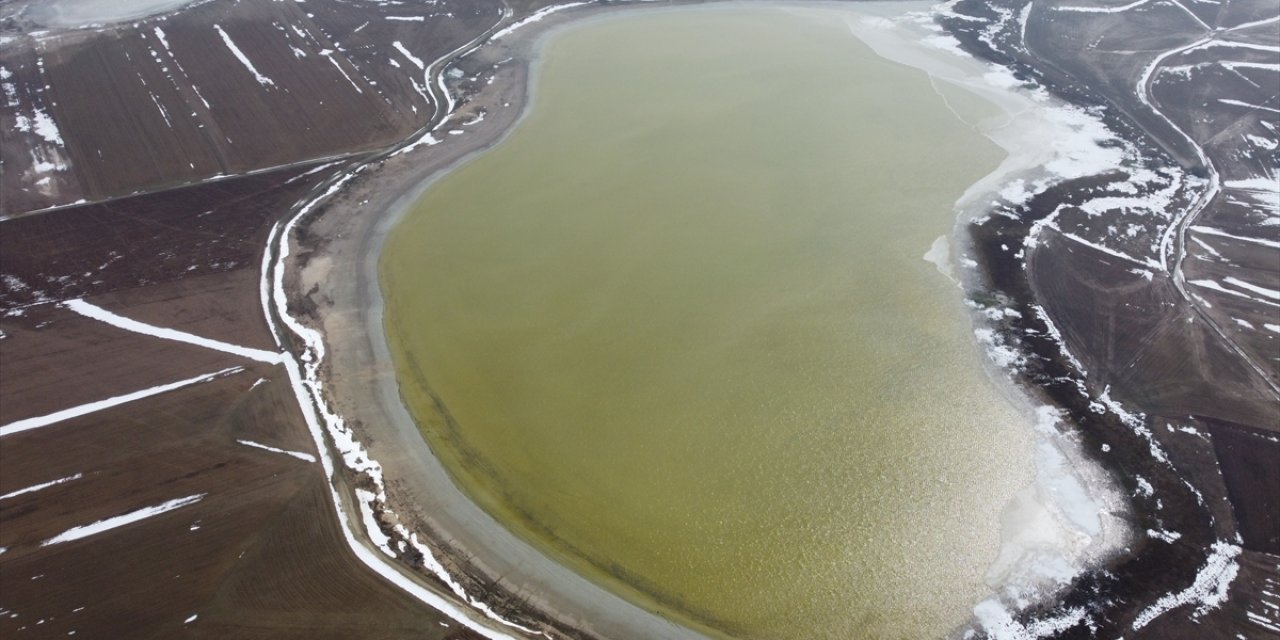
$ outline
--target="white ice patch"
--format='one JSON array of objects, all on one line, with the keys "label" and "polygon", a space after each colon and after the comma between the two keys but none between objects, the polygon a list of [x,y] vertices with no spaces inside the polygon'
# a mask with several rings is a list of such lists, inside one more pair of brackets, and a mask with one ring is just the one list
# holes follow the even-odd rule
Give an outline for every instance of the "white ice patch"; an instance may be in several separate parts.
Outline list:
[{"label": "white ice patch", "polygon": [[41,137],[45,142],[59,146],[63,146],[64,144],[59,128],[48,114],[42,110],[35,109],[31,126],[31,130]]},{"label": "white ice patch", "polygon": [[1241,547],[1219,541],[1214,543],[1212,550],[1204,565],[1198,572],[1192,585],[1185,590],[1166,595],[1138,615],[1133,624],[1133,630],[1139,630],[1164,613],[1181,606],[1198,603],[1193,616],[1197,618],[1210,610],[1217,608],[1226,600],[1228,588],[1237,575],[1239,568],[1236,558],[1242,551]]},{"label": "white ice patch", "polygon": [[922,258],[926,261],[932,263],[942,275],[954,282],[956,281],[953,268],[950,259],[950,251],[947,237],[944,235],[936,238],[933,242],[929,250],[923,254]]},{"label": "white ice patch", "polygon": [[1153,0],[1137,0],[1127,4],[1115,6],[1057,6],[1052,8],[1057,11],[1083,13],[1096,13],[1109,14],[1120,13],[1140,7],[1152,1]]},{"label": "white ice patch", "polygon": [[959,40],[948,34],[934,34],[922,38],[921,42],[937,49],[943,50],[960,57],[971,57],[970,54],[963,49]]},{"label": "white ice patch", "polygon": [[364,489],[355,489],[357,501],[365,527],[366,532],[374,546],[380,550],[389,557],[396,559],[397,555],[391,546],[391,540],[382,530],[371,505],[379,496]]},{"label": "white ice patch", "polygon": [[338,61],[333,58],[333,51],[329,50],[321,51],[321,55],[326,57],[335,69],[337,69],[347,82],[359,93],[363,94],[363,91],[344,69]]},{"label": "white ice patch", "polygon": [[1019,205],[1024,203],[1030,199],[1035,193],[1027,190],[1023,179],[1017,179],[1008,183],[999,193],[1000,197],[1013,205]]},{"label": "white ice patch", "polygon": [[393,153],[390,157],[393,157],[408,153],[422,146],[433,146],[441,141],[434,137],[431,132],[425,132],[416,140]]},{"label": "white ice patch", "polygon": [[1192,285],[1212,290],[1237,297],[1264,304],[1274,306],[1280,306],[1275,302],[1260,298],[1255,297],[1236,290],[1225,287],[1216,281],[1205,279],[1187,281]]},{"label": "white ice patch", "polygon": [[1181,534],[1176,532],[1171,532],[1163,530],[1158,530],[1148,529],[1147,533],[1149,537],[1167,542],[1172,543],[1181,538]]},{"label": "white ice patch", "polygon": [[10,499],[17,496],[42,490],[54,486],[83,478],[83,473],[76,473],[76,474],[51,481],[34,485],[21,489],[10,492],[0,496],[0,500]]},{"label": "white ice patch", "polygon": [[154,34],[168,53],[172,56],[171,48],[165,33],[160,26],[158,26],[153,29]]},{"label": "white ice patch", "polygon": [[50,414],[16,421],[0,427],[0,437],[42,427],[107,409],[130,402],[150,397],[192,385],[206,382],[243,371],[243,367],[232,367],[212,373],[146,389],[131,393],[81,405]]},{"label": "white ice patch", "polygon": [[1233,234],[1211,227],[1198,225],[1189,227],[1189,230],[1202,234],[1219,236],[1275,248],[1280,248],[1280,242],[1254,237]]},{"label": "white ice patch", "polygon": [[986,600],[975,606],[973,611],[983,630],[994,640],[1034,640],[1059,634],[1086,621],[1086,610],[1079,607],[1071,609],[1058,616],[1035,621],[1027,626],[1017,622],[1007,608],[995,598]]},{"label": "white ice patch", "polygon": [[1058,410],[1047,406],[1038,408],[1035,426],[1036,439],[1034,454],[1036,473],[1035,483],[1018,493],[1002,513],[1002,543],[999,555],[986,573],[985,580],[992,588],[1003,588],[1009,593],[1024,594],[1054,590],[1067,584],[1078,572],[1091,551],[1095,540],[1103,536],[1102,508],[1087,491],[1077,469],[1063,452],[1056,426],[1060,420]]},{"label": "white ice patch", "polygon": [[1280,291],[1256,285],[1239,279],[1234,277],[1229,276],[1222,279],[1224,283],[1276,300],[1280,300]]},{"label": "white ice patch", "polygon": [[203,493],[172,500],[155,506],[145,508],[82,526],[74,527],[41,543],[42,547],[78,540],[147,519],[200,501],[207,495]]},{"label": "white ice patch", "polygon": [[258,83],[265,87],[275,87],[274,81],[264,75],[257,70],[246,55],[239,49],[227,33],[222,29],[220,25],[215,24],[214,29],[218,31],[223,41],[233,54],[252,75],[254,76]]},{"label": "white ice patch", "polygon": [[1025,364],[1025,357],[1015,349],[1005,344],[1003,337],[990,329],[984,328],[976,328],[973,333],[980,344],[984,346],[988,355],[995,364],[1002,369],[1017,370]]},{"label": "white ice patch", "polygon": [[414,55],[399,41],[394,41],[392,44],[402,55],[421,70],[425,70],[426,66],[422,60]]},{"label": "white ice patch", "polygon": [[270,364],[280,364],[283,360],[279,353],[250,348],[198,336],[189,333],[139,322],[119,315],[80,299],[65,301],[62,306],[81,315],[133,332],[173,341],[181,342],[219,351]]},{"label": "white ice patch", "polygon": [[1251,110],[1261,110],[1276,113],[1280,113],[1280,109],[1246,102],[1233,99],[1219,98],[1218,102],[1232,106],[1242,107]]},{"label": "white ice patch", "polygon": [[312,463],[316,462],[316,458],[310,454],[296,451],[285,450],[273,447],[249,440],[237,439],[237,443],[247,446],[285,455],[290,456],[308,462]]},{"label": "white ice patch", "polygon": [[[1252,145],[1264,150],[1271,151],[1275,150],[1280,147],[1280,141],[1274,139],[1248,134],[1244,134],[1245,139]],[[1267,188],[1280,190],[1280,186],[1277,186],[1273,181]],[[1227,181],[1227,186],[1231,186],[1231,181]]]},{"label": "white ice patch", "polygon": [[520,28],[528,24],[540,21],[548,15],[574,7],[590,4],[589,0],[549,6],[537,11],[523,19],[512,24],[496,32],[490,37],[490,41],[497,40],[508,35]]},{"label": "white ice patch", "polygon": [[1046,311],[1039,305],[1032,305],[1032,308],[1039,319],[1045,324],[1047,333],[1054,341],[1058,345],[1059,351],[1072,365],[1082,376],[1087,375],[1087,371],[1082,362],[1078,360],[1068,347],[1064,337],[1059,329],[1051,319]]},{"label": "white ice patch", "polygon": [[[1022,490],[1006,506],[1001,518],[1002,541],[999,555],[983,578],[999,594],[980,602],[973,610],[982,631],[998,640],[1030,640],[1057,635],[1080,624],[1090,624],[1087,613],[1083,608],[1074,608],[1053,616],[1040,617],[1024,625],[1013,617],[1028,605],[1066,587],[1085,567],[1097,562],[1121,543],[1124,526],[1118,518],[1107,514],[1122,502],[1121,496],[1102,484],[1103,472],[1073,452],[1073,444],[1059,433],[1060,412],[1055,408],[1044,406],[1037,409],[1035,455],[1036,477],[1033,485]],[[1098,487],[1097,493],[1090,495],[1085,486]],[[1099,500],[1111,506],[1104,510]]]},{"label": "white ice patch", "polygon": [[[942,82],[967,91],[999,107],[1004,115],[968,122],[1008,153],[1000,166],[967,189],[954,205],[961,215],[989,215],[994,196],[1011,206],[1021,205],[1052,186],[1066,180],[1121,171],[1130,172],[1142,163],[1141,151],[1103,123],[1100,112],[1071,105],[1051,97],[1046,91],[1021,80],[1008,67],[972,60],[948,60],[927,49],[933,48],[960,53],[953,37],[937,32],[933,14],[917,14],[913,25],[912,19],[852,18],[845,20],[851,32],[883,58],[924,70],[935,84]],[[1126,185],[1134,194],[1122,202],[1096,203],[1094,208],[1122,203],[1133,215],[1166,221],[1166,199],[1181,185],[1181,176],[1163,176],[1147,171],[1131,177],[1130,183],[1160,182],[1161,189],[1150,189],[1152,196],[1137,196],[1136,184]],[[1148,269],[1156,262],[1144,257],[1134,257],[1103,244],[1103,239],[1087,239],[1088,245]],[[1028,236],[1027,247],[1035,246],[1035,232]],[[1002,11],[1008,20],[1019,19],[1012,12]],[[933,11],[945,13],[949,10],[943,5]],[[1071,239],[1085,240],[1076,234]]]}]

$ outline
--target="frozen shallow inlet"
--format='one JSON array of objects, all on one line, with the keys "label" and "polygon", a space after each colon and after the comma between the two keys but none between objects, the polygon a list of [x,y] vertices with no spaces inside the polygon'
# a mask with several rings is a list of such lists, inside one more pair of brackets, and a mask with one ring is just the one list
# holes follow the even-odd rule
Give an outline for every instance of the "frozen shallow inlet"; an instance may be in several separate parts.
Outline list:
[{"label": "frozen shallow inlet", "polygon": [[32,5],[30,16],[35,19],[50,26],[61,27],[75,27],[94,24],[103,24],[144,17],[170,11],[191,3],[197,0],[114,0],[107,2],[100,0],[43,0]]}]

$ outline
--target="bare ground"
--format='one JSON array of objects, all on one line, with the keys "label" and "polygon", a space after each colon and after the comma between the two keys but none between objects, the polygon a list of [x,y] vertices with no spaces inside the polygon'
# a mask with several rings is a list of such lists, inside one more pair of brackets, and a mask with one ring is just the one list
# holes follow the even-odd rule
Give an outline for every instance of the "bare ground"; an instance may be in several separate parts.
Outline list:
[{"label": "bare ground", "polygon": [[[55,424],[6,436],[0,444],[0,495],[79,473],[81,478],[0,501],[0,606],[9,612],[0,618],[0,634],[9,637],[64,637],[70,630],[91,637],[167,637],[185,628],[207,637],[472,637],[440,624],[451,622],[369,573],[352,557],[339,531],[318,464],[237,443],[241,438],[285,450],[315,453],[283,369],[192,346],[126,332],[46,305],[0,323],[10,337],[0,342],[5,377],[3,406],[19,414],[40,413],[39,403],[59,399],[62,406],[145,388],[158,382],[235,365],[245,366],[244,372]],[[115,295],[92,300],[125,315],[189,331],[222,326],[221,339],[262,339],[257,314],[224,315],[211,325],[201,313],[226,287],[245,284],[242,274],[234,272],[183,281],[181,297],[172,284],[128,292],[143,303],[134,308]],[[69,529],[184,496],[206,494],[195,504],[77,541],[41,547],[42,542]],[[54,321],[40,330],[22,326],[47,316]],[[240,336],[227,328],[238,324],[247,328]],[[9,372],[24,372],[18,384]]]}]

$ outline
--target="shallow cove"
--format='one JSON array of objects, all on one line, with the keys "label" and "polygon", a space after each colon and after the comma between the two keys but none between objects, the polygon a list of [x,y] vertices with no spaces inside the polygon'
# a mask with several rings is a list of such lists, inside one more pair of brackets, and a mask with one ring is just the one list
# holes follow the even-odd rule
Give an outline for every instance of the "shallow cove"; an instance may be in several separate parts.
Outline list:
[{"label": "shallow cove", "polygon": [[386,326],[406,403],[435,451],[464,490],[511,529],[624,596],[741,638],[937,637],[965,620],[972,605],[988,593],[981,577],[997,553],[1001,507],[1031,476],[1027,428],[986,379],[957,288],[921,257],[953,224],[952,202],[1000,161],[1001,152],[954,116],[923,73],[876,58],[840,20],[758,6],[719,6],[633,14],[573,27],[546,43],[531,111],[506,141],[438,181],[388,237],[381,264]]}]

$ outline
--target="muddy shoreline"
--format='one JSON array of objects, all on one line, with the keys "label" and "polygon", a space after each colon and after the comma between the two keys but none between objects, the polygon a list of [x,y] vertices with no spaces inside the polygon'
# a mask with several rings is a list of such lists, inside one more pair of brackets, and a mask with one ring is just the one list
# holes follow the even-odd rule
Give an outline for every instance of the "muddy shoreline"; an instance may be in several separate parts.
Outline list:
[{"label": "muddy shoreline", "polygon": [[[617,11],[619,7],[597,5],[549,15],[486,46],[456,65],[463,70],[461,105],[432,134],[423,151],[395,155],[355,179],[305,223],[299,234],[302,246],[289,289],[308,292],[300,306],[326,337],[325,380],[331,406],[351,423],[371,457],[387,472],[386,500],[379,506],[392,508],[396,519],[383,518],[384,529],[391,534],[395,524],[404,524],[421,538],[469,595],[487,603],[498,615],[558,637],[641,637],[696,638],[704,636],[625,601],[558,564],[507,531],[458,491],[427,445],[402,404],[383,334],[377,268],[380,244],[396,219],[440,175],[500,142],[523,116],[529,93],[529,68],[524,62],[547,34],[562,24]],[[354,276],[330,279],[332,268]],[[420,565],[422,559],[406,553],[411,565]],[[434,579],[426,580],[440,591],[447,591]],[[350,484],[362,486],[357,476]]]}]

